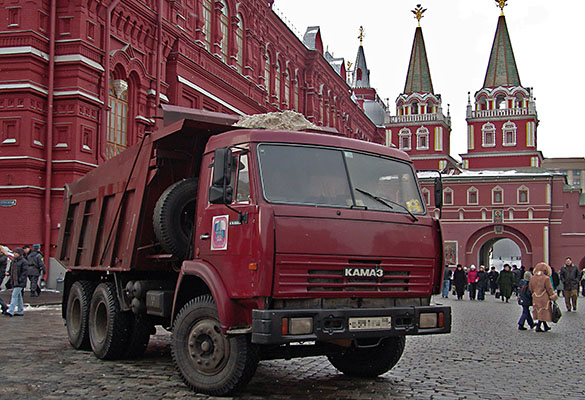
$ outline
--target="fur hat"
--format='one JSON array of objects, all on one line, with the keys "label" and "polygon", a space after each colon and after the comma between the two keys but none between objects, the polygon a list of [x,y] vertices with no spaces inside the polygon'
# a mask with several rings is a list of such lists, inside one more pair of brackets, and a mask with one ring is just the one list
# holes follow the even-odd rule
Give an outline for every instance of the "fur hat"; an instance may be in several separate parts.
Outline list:
[{"label": "fur hat", "polygon": [[524,277],[522,278],[526,281],[529,281],[532,276],[532,273],[528,271],[524,273]]},{"label": "fur hat", "polygon": [[15,248],[13,252],[21,256],[24,255],[24,249],[19,247],[17,248]]}]

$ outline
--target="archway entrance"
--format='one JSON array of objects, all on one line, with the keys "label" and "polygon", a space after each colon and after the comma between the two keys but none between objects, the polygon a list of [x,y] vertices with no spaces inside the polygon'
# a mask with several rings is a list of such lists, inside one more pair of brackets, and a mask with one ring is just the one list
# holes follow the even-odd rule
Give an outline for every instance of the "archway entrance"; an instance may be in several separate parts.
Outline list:
[{"label": "archway entrance", "polygon": [[479,265],[483,265],[489,268],[493,266],[498,270],[503,269],[504,264],[517,265],[519,268],[522,264],[522,252],[520,248],[513,240],[506,238],[493,238],[486,241],[481,247],[478,252]]},{"label": "archway entrance", "polygon": [[479,229],[470,236],[466,243],[464,265],[468,266],[472,264],[479,265],[491,266],[491,260],[498,260],[497,265],[493,265],[497,268],[507,262],[511,264],[532,266],[532,244],[526,235],[517,229],[513,227],[505,225],[488,225]]}]

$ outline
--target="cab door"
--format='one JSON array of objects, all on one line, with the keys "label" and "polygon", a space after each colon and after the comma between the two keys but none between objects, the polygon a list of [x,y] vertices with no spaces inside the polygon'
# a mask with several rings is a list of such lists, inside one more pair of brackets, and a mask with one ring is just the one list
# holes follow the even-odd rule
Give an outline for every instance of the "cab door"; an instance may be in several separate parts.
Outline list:
[{"label": "cab door", "polygon": [[[229,185],[233,191],[233,201],[229,204],[210,204],[209,199],[209,189],[202,194],[206,198],[200,205],[197,216],[195,245],[198,250],[199,258],[213,265],[229,291],[232,298],[252,297],[254,289],[254,270],[249,266],[254,261],[251,254],[254,237],[254,229],[257,212],[257,208],[250,180],[250,154],[247,150],[236,149],[233,153],[235,163]],[[206,174],[207,190],[211,185],[214,167],[213,153],[207,155],[203,165],[210,165]]]}]

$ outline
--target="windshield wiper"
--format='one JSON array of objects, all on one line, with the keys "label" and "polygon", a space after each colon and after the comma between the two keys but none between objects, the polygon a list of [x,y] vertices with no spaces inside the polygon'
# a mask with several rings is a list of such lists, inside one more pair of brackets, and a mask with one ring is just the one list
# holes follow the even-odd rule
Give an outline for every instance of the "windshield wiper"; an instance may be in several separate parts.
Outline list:
[{"label": "windshield wiper", "polygon": [[397,202],[378,196],[372,194],[359,188],[355,188],[355,190],[379,202],[379,203],[383,204],[391,209],[393,209],[393,208],[389,203],[396,205],[403,209],[412,217],[414,222],[418,221],[418,219],[408,208],[401,204]]}]

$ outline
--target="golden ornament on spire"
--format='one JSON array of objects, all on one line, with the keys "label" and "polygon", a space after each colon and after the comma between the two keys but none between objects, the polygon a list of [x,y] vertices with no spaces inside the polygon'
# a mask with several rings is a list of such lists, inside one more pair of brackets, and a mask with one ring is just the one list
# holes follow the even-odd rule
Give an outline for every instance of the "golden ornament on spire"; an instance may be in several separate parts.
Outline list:
[{"label": "golden ornament on spire", "polygon": [[364,31],[363,25],[362,27],[361,25],[359,29],[360,33],[358,37],[360,41],[360,46],[363,45]]},{"label": "golden ornament on spire", "polygon": [[347,61],[347,71],[349,71],[352,65],[353,64],[349,61]]},{"label": "golden ornament on spire", "polygon": [[504,7],[507,6],[507,0],[495,0],[497,4],[497,5],[501,10],[501,14],[503,17],[504,13]]},{"label": "golden ornament on spire", "polygon": [[410,11],[414,14],[415,14],[415,17],[418,21],[418,25],[420,28],[420,21],[423,17],[424,12],[428,11],[427,10],[422,8],[421,4],[417,4],[416,8],[413,10]]}]

